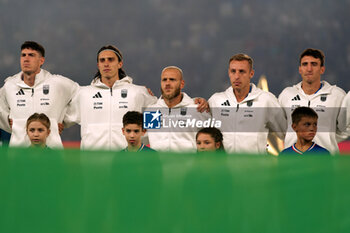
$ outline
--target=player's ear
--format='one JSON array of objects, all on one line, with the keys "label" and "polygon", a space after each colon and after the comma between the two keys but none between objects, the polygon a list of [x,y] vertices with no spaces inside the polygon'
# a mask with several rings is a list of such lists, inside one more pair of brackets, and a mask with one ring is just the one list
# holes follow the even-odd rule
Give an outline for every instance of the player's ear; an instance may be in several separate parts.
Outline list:
[{"label": "player's ear", "polygon": [[253,70],[252,68],[250,71],[250,79],[254,76],[255,72],[254,68]]},{"label": "player's ear", "polygon": [[125,135],[125,130],[123,126],[122,131],[123,135]]},{"label": "player's ear", "polygon": [[118,64],[118,69],[122,68],[123,66],[123,61],[119,61]]},{"label": "player's ear", "polygon": [[142,129],[142,136],[144,136],[147,130],[146,129]]},{"label": "player's ear", "polygon": [[39,60],[40,64],[40,67],[42,67],[42,65],[43,65],[45,61],[45,57],[43,57],[41,56]]},{"label": "player's ear", "polygon": [[322,66],[321,69],[320,73],[322,74],[320,75],[324,74],[325,70],[325,66]]},{"label": "player's ear", "polygon": [[180,88],[183,89],[185,85],[185,83],[184,79],[181,79],[181,81]]},{"label": "player's ear", "polygon": [[292,124],[292,128],[296,133],[297,131],[297,124],[293,123]]}]

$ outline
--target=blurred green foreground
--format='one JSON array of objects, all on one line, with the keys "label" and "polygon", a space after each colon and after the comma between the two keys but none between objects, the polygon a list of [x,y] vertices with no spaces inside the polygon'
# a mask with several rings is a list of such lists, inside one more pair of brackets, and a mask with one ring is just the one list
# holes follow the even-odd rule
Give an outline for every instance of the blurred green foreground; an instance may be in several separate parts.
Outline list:
[{"label": "blurred green foreground", "polygon": [[259,233],[290,232],[350,232],[350,157],[278,157],[247,155],[199,154],[137,153],[98,152],[71,150],[60,151],[25,149],[0,149],[0,233],[93,233],[116,232],[151,233],[255,232]]}]

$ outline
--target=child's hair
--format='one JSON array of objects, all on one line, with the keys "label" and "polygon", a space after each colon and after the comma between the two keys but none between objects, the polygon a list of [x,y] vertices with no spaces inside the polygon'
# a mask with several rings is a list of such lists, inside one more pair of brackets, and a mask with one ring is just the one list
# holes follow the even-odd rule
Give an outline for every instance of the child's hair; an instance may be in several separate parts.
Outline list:
[{"label": "child's hair", "polygon": [[123,117],[123,127],[124,127],[128,124],[136,124],[140,126],[143,126],[143,117],[142,113],[135,111],[128,111]]},{"label": "child's hair", "polygon": [[292,114],[292,123],[294,124],[298,124],[300,121],[302,117],[307,117],[314,118],[318,119],[318,115],[317,114],[312,108],[306,107],[299,107],[295,109]]},{"label": "child's hair", "polygon": [[50,119],[43,113],[34,113],[34,114],[30,116],[27,120],[26,127],[27,130],[29,125],[29,124],[34,121],[38,121],[42,123],[47,129],[50,129]]},{"label": "child's hair", "polygon": [[220,130],[214,127],[206,127],[208,128],[203,128],[198,131],[196,135],[196,141],[198,138],[199,134],[203,133],[204,134],[208,134],[214,139],[215,143],[220,142],[220,147],[216,150],[224,151],[223,140],[223,136]]}]

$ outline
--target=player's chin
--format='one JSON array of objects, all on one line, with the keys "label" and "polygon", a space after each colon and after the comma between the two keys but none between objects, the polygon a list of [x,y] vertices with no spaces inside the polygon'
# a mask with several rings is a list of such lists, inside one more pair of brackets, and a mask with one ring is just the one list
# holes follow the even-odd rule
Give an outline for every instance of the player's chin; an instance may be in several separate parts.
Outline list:
[{"label": "player's chin", "polygon": [[43,143],[40,141],[32,141],[32,144],[36,146],[41,146]]}]

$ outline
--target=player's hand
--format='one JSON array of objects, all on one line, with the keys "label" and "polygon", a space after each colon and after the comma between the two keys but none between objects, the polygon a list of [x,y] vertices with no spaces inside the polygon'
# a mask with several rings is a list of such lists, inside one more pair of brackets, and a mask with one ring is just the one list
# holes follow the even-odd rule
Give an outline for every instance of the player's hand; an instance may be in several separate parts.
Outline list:
[{"label": "player's hand", "polygon": [[13,121],[11,118],[8,118],[8,121],[11,129],[12,129]]},{"label": "player's hand", "polygon": [[58,123],[58,128],[59,134],[63,134],[62,133],[64,129],[64,125],[62,123]]},{"label": "player's hand", "polygon": [[197,111],[202,113],[203,112],[205,111],[208,112],[210,111],[208,102],[203,98],[197,97],[197,99],[196,97],[194,101],[196,105],[197,104],[198,104],[197,109]]}]

